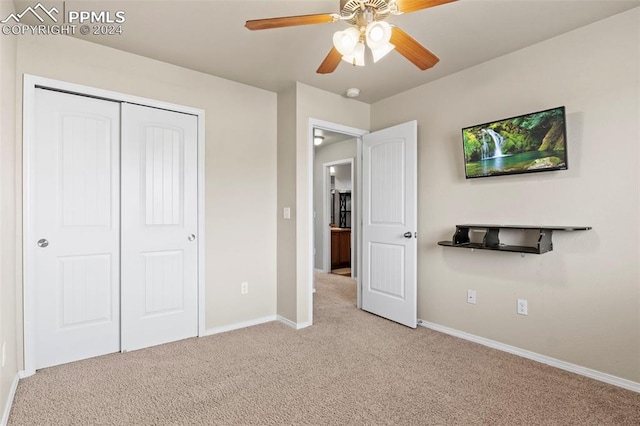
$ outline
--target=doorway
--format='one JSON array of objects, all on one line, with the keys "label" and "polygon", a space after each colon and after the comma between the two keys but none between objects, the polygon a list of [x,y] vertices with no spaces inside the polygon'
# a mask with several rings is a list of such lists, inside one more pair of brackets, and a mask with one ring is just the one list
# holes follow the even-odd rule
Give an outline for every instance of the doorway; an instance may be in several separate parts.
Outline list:
[{"label": "doorway", "polygon": [[[358,161],[360,146],[360,137],[368,131],[310,118],[309,123],[310,170],[309,179],[311,214],[309,221],[310,248],[309,253],[314,253],[309,258],[309,272],[308,281],[310,290],[309,305],[310,318],[313,319],[314,272],[331,272],[331,167],[338,165],[350,165],[351,191],[349,195],[350,209],[346,208],[346,197],[342,196],[345,203],[343,225],[349,225],[349,275],[357,281],[357,306],[360,307],[360,286],[358,282],[358,276],[360,252],[358,229],[359,202],[358,181]],[[338,206],[337,217],[334,213],[334,225],[340,225],[340,214]],[[318,136],[322,136],[322,143],[316,145]],[[350,210],[347,218],[346,210]]]},{"label": "doorway", "polygon": [[[325,222],[321,224],[322,231],[323,265],[321,269],[325,272],[352,278],[356,278],[357,264],[358,260],[356,255],[357,229],[353,224],[352,216],[356,213],[358,207],[355,202],[355,184],[354,157],[330,162],[323,163],[322,209],[320,213],[324,215]],[[350,143],[355,152],[356,139],[351,139],[341,142],[348,147]],[[327,217],[329,222],[327,227]]]},{"label": "doorway", "polygon": [[355,209],[352,213],[354,228],[358,232],[356,253],[358,261],[356,273],[357,307],[415,329],[417,322],[417,242],[417,122],[413,121],[387,128],[371,133],[361,130],[314,119],[309,119],[307,169],[309,195],[307,199],[310,214],[306,217],[309,237],[301,236],[307,243],[308,302],[309,322],[305,326],[313,324],[314,269],[317,239],[314,235],[314,225],[318,220],[314,205],[314,138],[318,129],[351,135],[357,139],[355,198],[356,206],[361,207],[362,213]]},{"label": "doorway", "polygon": [[313,189],[314,269],[318,272],[334,273],[355,278],[357,265],[356,247],[357,233],[353,224],[357,209],[355,198],[355,158],[357,154],[357,139],[349,135],[337,132],[315,128],[314,133]]}]

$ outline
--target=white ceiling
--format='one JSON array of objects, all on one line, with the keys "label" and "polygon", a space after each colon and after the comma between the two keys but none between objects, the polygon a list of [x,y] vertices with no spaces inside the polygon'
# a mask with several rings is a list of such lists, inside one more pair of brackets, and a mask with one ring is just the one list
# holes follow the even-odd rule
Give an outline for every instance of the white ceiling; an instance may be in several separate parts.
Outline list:
[{"label": "white ceiling", "polygon": [[[432,69],[421,71],[395,51],[379,62],[362,67],[355,67],[343,62],[334,73],[325,75],[316,74],[316,69],[332,47],[332,33],[347,26],[343,22],[249,32],[244,26],[245,20],[292,15],[338,12],[339,0],[253,0],[165,1],[151,0],[125,1],[86,1],[66,0],[66,10],[123,10],[127,14],[122,35],[100,36],[77,36],[97,43],[272,91],[278,91],[297,81],[342,95],[348,87],[356,87],[361,90],[360,101],[371,103],[453,73],[635,7],[640,6],[639,0],[463,0],[408,14],[390,17],[388,21],[400,27],[440,57],[441,61]],[[34,1],[14,1],[18,12]]]}]

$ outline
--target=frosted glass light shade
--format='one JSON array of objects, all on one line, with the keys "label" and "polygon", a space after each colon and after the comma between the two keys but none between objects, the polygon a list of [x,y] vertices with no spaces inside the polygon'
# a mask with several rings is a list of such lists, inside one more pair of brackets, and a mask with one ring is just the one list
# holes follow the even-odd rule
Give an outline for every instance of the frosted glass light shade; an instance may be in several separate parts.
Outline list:
[{"label": "frosted glass light shade", "polygon": [[364,43],[358,43],[353,50],[352,54],[343,56],[342,59],[347,62],[353,65],[360,66],[365,66],[365,48]]},{"label": "frosted glass light shade", "polygon": [[333,36],[333,42],[334,46],[339,53],[344,56],[352,54],[354,50],[357,46],[360,38],[360,31],[354,27],[350,27],[343,31],[337,31]]},{"label": "frosted glass light shade", "polygon": [[375,48],[371,48],[374,63],[378,62],[379,60],[385,56],[395,48],[394,44],[388,43],[386,45],[381,47]]},{"label": "frosted glass light shade", "polygon": [[391,38],[392,32],[391,26],[385,21],[376,21],[368,24],[365,31],[366,42],[370,49],[376,49],[388,46]]}]

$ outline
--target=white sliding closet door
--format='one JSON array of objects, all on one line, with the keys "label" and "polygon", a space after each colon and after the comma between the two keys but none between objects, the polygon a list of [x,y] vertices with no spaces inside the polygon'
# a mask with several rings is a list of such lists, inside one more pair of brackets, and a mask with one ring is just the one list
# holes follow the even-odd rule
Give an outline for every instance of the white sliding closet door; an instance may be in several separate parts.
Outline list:
[{"label": "white sliding closet door", "polygon": [[121,253],[122,331],[122,350],[132,350],[196,336],[198,299],[197,287],[197,116],[125,103],[122,107],[122,153],[121,157],[122,179]]},{"label": "white sliding closet door", "polygon": [[25,242],[34,287],[36,320],[35,329],[35,341],[36,345],[35,368],[41,368],[120,351],[119,262],[119,165],[120,103],[112,102],[40,89],[36,89],[34,143],[29,162],[27,187],[30,209],[25,213],[30,225],[30,240]]}]

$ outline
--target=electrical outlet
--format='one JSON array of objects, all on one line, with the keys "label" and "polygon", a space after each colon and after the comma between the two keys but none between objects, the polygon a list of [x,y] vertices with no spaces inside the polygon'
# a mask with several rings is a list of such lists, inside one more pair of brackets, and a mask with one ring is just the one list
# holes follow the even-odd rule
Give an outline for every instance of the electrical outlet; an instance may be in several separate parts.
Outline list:
[{"label": "electrical outlet", "polygon": [[249,282],[242,282],[241,285],[241,294],[247,294],[249,292],[248,283]]},{"label": "electrical outlet", "polygon": [[523,299],[518,299],[517,302],[517,313],[521,315],[528,315],[528,304],[527,300]]},{"label": "electrical outlet", "polygon": [[468,290],[467,293],[467,303],[472,304],[476,304],[476,291],[474,290]]}]

